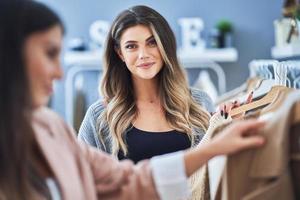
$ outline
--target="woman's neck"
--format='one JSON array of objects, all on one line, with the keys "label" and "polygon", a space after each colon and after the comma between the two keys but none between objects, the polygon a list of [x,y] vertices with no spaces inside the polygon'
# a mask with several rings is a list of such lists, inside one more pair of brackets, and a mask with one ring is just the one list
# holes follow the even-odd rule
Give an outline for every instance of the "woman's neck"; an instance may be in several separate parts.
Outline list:
[{"label": "woman's neck", "polygon": [[133,82],[133,85],[135,92],[137,102],[157,103],[159,103],[159,97],[158,84],[156,79],[146,80],[139,79],[135,79]]}]

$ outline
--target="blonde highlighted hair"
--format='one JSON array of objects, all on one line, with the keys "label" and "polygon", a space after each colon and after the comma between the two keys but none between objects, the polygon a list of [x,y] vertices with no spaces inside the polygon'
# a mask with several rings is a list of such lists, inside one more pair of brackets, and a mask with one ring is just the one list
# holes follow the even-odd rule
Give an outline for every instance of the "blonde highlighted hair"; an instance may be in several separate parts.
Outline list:
[{"label": "blonde highlighted hair", "polygon": [[119,57],[115,49],[120,49],[120,38],[123,32],[128,28],[138,25],[144,25],[150,28],[155,39],[163,59],[164,65],[158,75],[158,85],[161,104],[165,112],[166,119],[173,129],[186,133],[190,138],[193,145],[194,141],[193,128],[206,130],[208,126],[209,114],[198,104],[193,99],[190,92],[186,76],[178,61],[176,53],[176,42],[174,34],[166,20],[156,11],[146,6],[135,6],[120,13],[114,21],[112,25],[107,38],[104,59],[104,73],[100,89],[106,101],[106,108],[101,114],[98,119],[99,134],[102,134],[106,125],[108,125],[110,133],[112,137],[112,151],[116,156],[120,148],[126,156],[128,150],[124,139],[124,135],[134,120],[137,116],[137,108],[134,96],[134,91],[130,72],[123,61]]}]

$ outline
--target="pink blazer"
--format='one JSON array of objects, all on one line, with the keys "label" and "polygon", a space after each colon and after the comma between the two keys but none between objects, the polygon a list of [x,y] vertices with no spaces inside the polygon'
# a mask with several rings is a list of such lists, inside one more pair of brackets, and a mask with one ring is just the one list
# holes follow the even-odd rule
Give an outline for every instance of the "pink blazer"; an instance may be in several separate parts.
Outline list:
[{"label": "pink blazer", "polygon": [[104,200],[108,199],[149,200],[159,199],[151,173],[150,165],[148,161],[144,161],[134,167],[127,161],[119,162],[105,153],[81,143],[76,140],[74,132],[57,114],[46,108],[40,108],[34,112],[33,125],[36,139],[41,151],[47,162],[47,164],[52,171],[60,189],[62,199],[67,200],[91,200],[100,199]]}]

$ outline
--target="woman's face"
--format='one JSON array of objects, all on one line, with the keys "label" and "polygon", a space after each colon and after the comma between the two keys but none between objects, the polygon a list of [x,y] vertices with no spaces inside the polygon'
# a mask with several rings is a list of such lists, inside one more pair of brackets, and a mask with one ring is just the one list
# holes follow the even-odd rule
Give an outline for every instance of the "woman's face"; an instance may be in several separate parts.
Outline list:
[{"label": "woman's face", "polygon": [[33,106],[36,107],[42,106],[47,104],[50,96],[53,92],[53,81],[61,78],[63,74],[60,63],[60,55],[62,39],[62,30],[60,26],[56,25],[45,31],[39,32],[34,33],[29,36],[25,42],[24,53],[25,58],[25,62],[27,69],[29,80],[29,84],[33,102]]},{"label": "woman's face", "polygon": [[156,76],[161,69],[163,65],[163,61],[158,47],[152,32],[149,27],[142,25],[136,25],[125,30],[122,34],[120,40],[120,48],[118,51],[120,58],[125,62],[127,67],[131,73],[134,79],[148,79],[146,80],[152,79]]}]

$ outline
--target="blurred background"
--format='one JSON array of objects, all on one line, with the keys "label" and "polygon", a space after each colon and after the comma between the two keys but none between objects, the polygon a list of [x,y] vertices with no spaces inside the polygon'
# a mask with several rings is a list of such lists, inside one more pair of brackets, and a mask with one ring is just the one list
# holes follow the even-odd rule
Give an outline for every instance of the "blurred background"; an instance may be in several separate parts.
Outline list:
[{"label": "blurred background", "polygon": [[147,5],[158,11],[166,18],[176,35],[178,48],[178,55],[188,75],[190,85],[203,89],[216,101],[219,96],[243,84],[249,78],[249,63],[255,59],[275,59],[280,60],[297,59],[300,54],[298,46],[298,31],[296,18],[286,13],[288,7],[296,1],[272,0],[212,0],[208,1],[194,0],[177,1],[171,0],[112,0],[108,1],[100,0],[39,0],[52,8],[62,17],[67,30],[64,40],[64,49],[62,60],[65,74],[64,79],[55,84],[55,92],[49,105],[64,117],[72,125],[77,129],[88,106],[102,96],[98,92],[98,84],[101,77],[101,63],[103,42],[110,24],[120,11],[134,5]]}]

